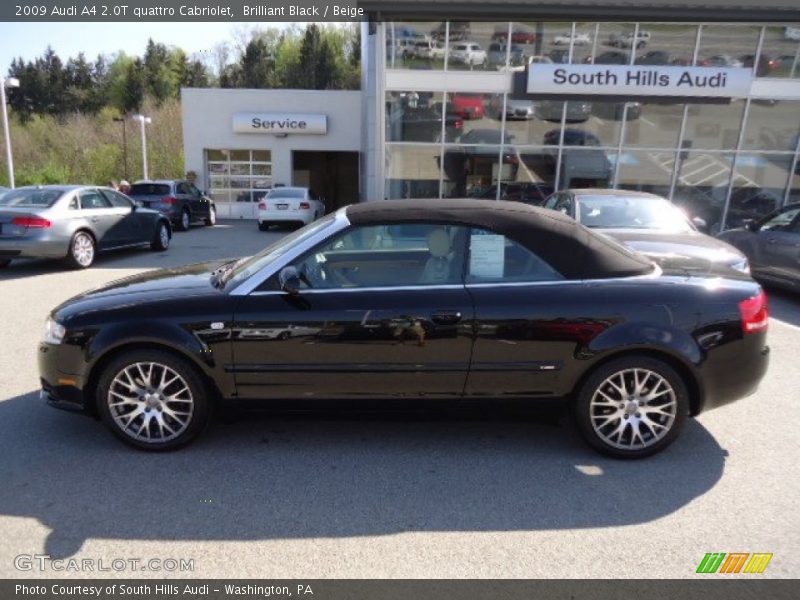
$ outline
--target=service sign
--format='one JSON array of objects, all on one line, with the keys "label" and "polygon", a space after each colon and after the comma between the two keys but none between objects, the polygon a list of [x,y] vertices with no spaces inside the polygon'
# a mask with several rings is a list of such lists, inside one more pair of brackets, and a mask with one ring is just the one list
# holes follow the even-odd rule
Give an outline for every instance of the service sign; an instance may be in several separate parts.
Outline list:
[{"label": "service sign", "polygon": [[285,134],[300,134],[325,135],[327,131],[327,116],[322,114],[278,113],[236,113],[233,118],[233,129],[235,133],[254,133],[280,135]]},{"label": "service sign", "polygon": [[723,68],[709,67],[597,65],[588,64],[570,65],[536,63],[529,66],[527,90],[530,94],[666,96],[707,97],[745,97],[749,94],[753,78],[753,71],[749,68]]}]

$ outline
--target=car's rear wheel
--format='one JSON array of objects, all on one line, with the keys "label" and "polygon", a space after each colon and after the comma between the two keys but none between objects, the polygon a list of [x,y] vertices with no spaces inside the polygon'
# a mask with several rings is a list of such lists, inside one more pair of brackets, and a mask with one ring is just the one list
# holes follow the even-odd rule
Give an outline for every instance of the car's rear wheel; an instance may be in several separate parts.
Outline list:
[{"label": "car's rear wheel", "polygon": [[151,249],[154,251],[165,251],[169,248],[170,240],[170,233],[168,225],[161,220],[157,225],[155,233],[150,245]]},{"label": "car's rear wheel", "polygon": [[65,259],[68,266],[77,269],[84,269],[89,267],[93,264],[96,253],[96,246],[94,238],[87,231],[80,231],[75,233],[70,243],[68,253]]},{"label": "car's rear wheel", "polygon": [[259,222],[258,225],[259,230],[262,231],[267,231],[269,228],[269,223],[267,222]]},{"label": "car's rear wheel", "polygon": [[180,216],[179,220],[177,224],[177,228],[181,231],[186,231],[190,228],[191,220],[191,216],[188,209],[183,209]]},{"label": "car's rear wheel", "polygon": [[579,391],[575,401],[573,414],[579,431],[588,444],[602,453],[621,458],[641,458],[660,452],[675,440],[684,424],[689,411],[689,401],[687,387],[681,376],[668,364],[660,360],[644,356],[630,356],[614,360],[599,367],[589,376]]},{"label": "car's rear wheel", "polygon": [[156,350],[137,350],[122,355],[107,365],[100,377],[96,399],[98,411],[105,423],[117,437],[127,444],[141,449],[157,451],[172,450],[188,443],[204,429],[210,417],[210,403],[203,381],[194,367],[185,360],[167,352]]},{"label": "car's rear wheel", "polygon": [[216,211],[214,207],[210,207],[208,217],[204,220],[204,224],[209,227],[213,227],[216,223]]}]

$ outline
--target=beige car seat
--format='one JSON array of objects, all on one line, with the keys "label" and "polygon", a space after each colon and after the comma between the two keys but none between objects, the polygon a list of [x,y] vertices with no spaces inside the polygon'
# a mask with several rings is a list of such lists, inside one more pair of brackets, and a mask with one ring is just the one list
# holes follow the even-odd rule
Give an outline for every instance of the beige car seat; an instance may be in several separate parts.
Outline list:
[{"label": "beige car seat", "polygon": [[421,276],[420,283],[431,283],[448,282],[451,278],[451,265],[453,258],[453,251],[450,237],[446,231],[442,228],[438,228],[431,231],[427,237],[427,243],[430,256],[426,263]]}]

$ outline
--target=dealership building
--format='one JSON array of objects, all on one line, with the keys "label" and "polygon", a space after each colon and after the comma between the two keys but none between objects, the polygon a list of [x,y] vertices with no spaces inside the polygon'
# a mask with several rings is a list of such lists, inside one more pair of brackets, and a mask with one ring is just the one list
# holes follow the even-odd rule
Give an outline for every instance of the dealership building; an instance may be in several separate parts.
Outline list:
[{"label": "dealership building", "polygon": [[329,210],[353,202],[402,198],[479,197],[537,202],[558,189],[593,186],[647,191],[666,196],[707,222],[712,231],[741,224],[789,202],[800,202],[800,7],[796,0],[765,0],[757,5],[739,0],[665,0],[479,1],[361,0],[370,20],[362,24],[362,83],[360,91],[184,89],[182,95],[186,169],[214,196],[221,218],[254,218],[257,203],[273,185],[305,185],[324,198]]}]

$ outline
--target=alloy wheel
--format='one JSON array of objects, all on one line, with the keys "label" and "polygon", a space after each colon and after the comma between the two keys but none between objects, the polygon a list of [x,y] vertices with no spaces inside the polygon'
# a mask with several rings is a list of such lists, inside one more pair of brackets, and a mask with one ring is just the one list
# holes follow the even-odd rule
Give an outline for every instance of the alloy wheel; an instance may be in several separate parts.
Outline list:
[{"label": "alloy wheel", "polygon": [[597,388],[593,394],[590,403],[590,418],[595,434],[608,446],[622,450],[642,450],[656,444],[668,434],[675,422],[678,409],[676,393],[669,381],[655,371],[639,368],[629,368],[614,373],[605,379]]},{"label": "alloy wheel", "polygon": [[78,233],[73,242],[72,251],[72,255],[76,263],[77,263],[82,267],[87,267],[91,265],[94,259],[95,249],[93,240],[87,233]]},{"label": "alloy wheel", "polygon": [[190,216],[188,212],[187,211],[183,211],[181,215],[181,225],[183,230],[188,230],[190,226]]},{"label": "alloy wheel", "polygon": [[124,434],[139,442],[154,444],[167,442],[178,437],[190,426],[194,412],[194,399],[188,383],[180,374],[170,367],[158,362],[136,362],[125,367],[114,377],[108,389],[107,401],[110,414],[115,423]]},{"label": "alloy wheel", "polygon": [[159,229],[159,237],[162,247],[166,249],[169,246],[170,240],[169,232],[167,226],[162,223]]}]

